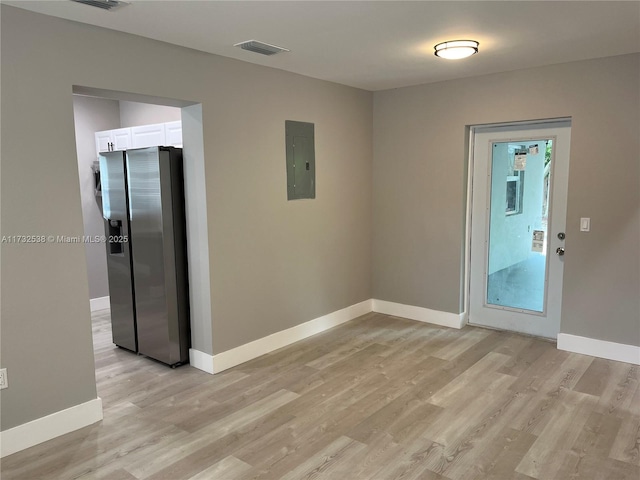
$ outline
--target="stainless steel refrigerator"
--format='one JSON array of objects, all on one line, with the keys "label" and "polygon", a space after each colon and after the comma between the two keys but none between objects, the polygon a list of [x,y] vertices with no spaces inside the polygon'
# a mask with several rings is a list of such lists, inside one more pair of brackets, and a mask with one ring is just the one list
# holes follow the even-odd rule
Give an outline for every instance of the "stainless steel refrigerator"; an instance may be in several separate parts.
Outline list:
[{"label": "stainless steel refrigerator", "polygon": [[170,147],[153,147],[118,152],[104,152],[100,154],[100,175],[102,187],[102,204],[105,227],[113,341],[117,345],[173,366],[187,362],[190,341],[186,241],[182,160],[182,150]]}]

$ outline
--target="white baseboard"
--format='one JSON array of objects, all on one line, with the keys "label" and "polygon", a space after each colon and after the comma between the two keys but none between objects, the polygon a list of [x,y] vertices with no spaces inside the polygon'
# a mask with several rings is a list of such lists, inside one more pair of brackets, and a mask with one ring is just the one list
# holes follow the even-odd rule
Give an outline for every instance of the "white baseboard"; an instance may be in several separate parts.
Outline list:
[{"label": "white baseboard", "polygon": [[189,349],[189,361],[191,366],[198,369],[210,374],[214,374],[213,365],[213,356],[209,354],[193,349]]},{"label": "white baseboard", "polygon": [[93,312],[99,310],[110,308],[110,298],[109,296],[106,296],[102,297],[94,298],[90,299],[90,308],[91,312]]},{"label": "white baseboard", "polygon": [[433,310],[427,308],[407,305],[391,302],[381,300],[373,299],[372,304],[373,311],[379,313],[406,318],[432,324],[460,329],[466,324],[465,317],[465,313],[456,314],[452,313]]},{"label": "white baseboard", "polygon": [[561,350],[588,355],[596,357],[640,365],[640,346],[636,346],[623,344],[568,334],[559,333],[557,337],[557,348]]},{"label": "white baseboard", "polygon": [[[356,318],[372,311],[370,299],[331,313],[285,330],[281,331],[221,353],[213,355],[211,369],[212,373],[218,373],[301,340]],[[206,354],[196,355],[197,361],[207,361]],[[205,368],[195,367],[206,371],[210,371],[205,365]]]},{"label": "white baseboard", "polygon": [[60,411],[4,431],[0,432],[0,458],[4,457],[54,438],[74,431],[102,420],[103,416],[101,399],[99,397],[88,402]]}]

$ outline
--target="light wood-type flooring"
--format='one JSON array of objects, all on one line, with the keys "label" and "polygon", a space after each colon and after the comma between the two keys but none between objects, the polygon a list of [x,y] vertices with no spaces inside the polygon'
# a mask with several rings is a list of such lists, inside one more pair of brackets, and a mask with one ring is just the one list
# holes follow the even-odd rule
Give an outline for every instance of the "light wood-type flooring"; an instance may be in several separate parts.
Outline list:
[{"label": "light wood-type flooring", "polygon": [[640,476],[640,367],[557,350],[552,343],[519,335],[471,327],[455,330],[373,313],[212,377],[189,366],[173,369],[114,347],[111,343],[108,310],[93,316],[98,394],[104,403],[104,421],[7,457],[2,462],[2,479],[180,479],[203,480],[278,479],[296,480],[419,479],[568,480],[583,479],[638,480]]}]

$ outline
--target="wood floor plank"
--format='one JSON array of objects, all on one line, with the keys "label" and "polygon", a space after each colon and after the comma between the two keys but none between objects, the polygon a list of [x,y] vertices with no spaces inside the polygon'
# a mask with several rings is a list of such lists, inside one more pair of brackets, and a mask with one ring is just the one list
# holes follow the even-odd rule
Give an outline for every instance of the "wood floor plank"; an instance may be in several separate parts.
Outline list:
[{"label": "wood floor plank", "polygon": [[280,478],[284,480],[330,479],[340,467],[340,464],[348,463],[359,452],[366,448],[365,445],[348,437],[341,436],[325,448],[296,467]]},{"label": "wood floor plank", "polygon": [[499,374],[494,384],[490,385],[474,398],[470,398],[466,403],[458,405],[454,410],[445,408],[443,413],[425,429],[425,435],[442,446],[440,450],[432,452],[426,460],[429,469],[434,472],[454,478],[459,478],[476,465],[486,454],[483,450],[487,444],[498,436],[500,431],[504,429],[513,413],[521,408],[522,395],[511,391],[507,388],[512,379],[507,375]]},{"label": "wood floor plank", "polygon": [[[364,378],[368,377],[378,372],[375,366],[382,360],[377,354],[385,351],[389,348],[378,344],[373,344],[353,354],[339,362],[334,363],[316,375],[312,375],[290,386],[291,390],[301,396],[300,400],[296,402],[296,406],[303,408],[315,402],[317,398],[326,398],[335,395]],[[322,382],[316,382],[319,378]]]},{"label": "wood floor plank", "polygon": [[581,461],[571,479],[582,480],[637,480],[640,476],[640,467],[616,460],[608,458],[603,459],[586,455]]},{"label": "wood floor plank", "polygon": [[460,480],[479,480],[488,478],[499,479],[509,479],[514,477],[516,468],[535,441],[537,437],[529,433],[513,429],[509,427],[505,427],[495,436],[495,440],[491,442],[483,442],[483,445],[478,448],[478,454],[474,457],[472,465],[463,473],[457,478]]},{"label": "wood floor plank", "polygon": [[472,366],[456,377],[444,387],[437,391],[430,399],[430,403],[441,406],[444,405],[450,406],[455,403],[466,403],[468,397],[475,397],[475,391],[472,385],[478,387],[478,391],[483,391],[487,384],[487,378],[507,381],[511,383],[513,379],[502,374],[494,373],[508,360],[508,356],[491,352],[486,355]]},{"label": "wood floor plank", "polygon": [[470,330],[449,344],[443,347],[432,354],[435,358],[440,358],[444,360],[451,360],[458,356],[462,353],[488,336],[492,333],[488,330],[477,329],[479,330]]},{"label": "wood floor plank", "polygon": [[[231,455],[238,451],[247,443],[266,436],[271,431],[290,421],[292,417],[281,411],[277,410],[269,414],[245,425],[241,428],[209,442],[205,441],[188,450],[184,456],[177,455],[162,468],[156,469],[147,478],[170,479],[180,479],[195,475],[211,467],[224,458]],[[180,448],[175,444],[173,448]],[[158,452],[165,455],[163,451]]]},{"label": "wood floor plank", "polygon": [[[295,393],[282,390],[271,395],[255,403],[238,410],[231,414],[199,430],[187,441],[176,442],[160,451],[158,456],[152,459],[145,459],[130,466],[126,470],[139,478],[152,478],[153,474],[160,472],[159,477],[162,478],[164,471],[193,452],[198,450],[236,430],[241,430],[245,426],[263,417],[272,411],[298,397]],[[182,471],[178,472],[182,476]]]},{"label": "wood floor plank", "polygon": [[640,366],[626,364],[619,362],[608,361],[610,367],[609,374],[603,382],[605,386],[599,400],[596,410],[600,413],[619,416],[622,418],[630,413],[636,416],[640,416]]},{"label": "wood floor plank", "polygon": [[[483,339],[476,343],[473,347],[466,350],[450,361],[446,369],[448,373],[454,377],[460,375],[483,358],[490,353],[500,353],[499,350],[507,339],[511,336],[511,334],[495,331],[490,331],[490,334]],[[455,333],[448,333],[453,336],[448,338],[453,340],[458,332],[452,331]]]},{"label": "wood floor plank", "polygon": [[376,472],[372,478],[414,480],[422,479],[427,480],[449,480],[449,478],[433,471],[427,467],[426,459],[440,451],[441,445],[426,438],[420,438],[401,450],[393,462],[389,462]]},{"label": "wood floor plank", "polygon": [[610,449],[609,457],[614,459],[634,465],[640,466],[640,417],[635,417],[630,421],[626,421],[622,423]]},{"label": "wood floor plank", "polygon": [[232,456],[228,456],[208,468],[189,478],[188,480],[201,480],[224,479],[226,478],[231,479],[242,478],[243,475],[251,469],[251,466],[243,462]]},{"label": "wood floor plank", "polygon": [[372,313],[214,376],[185,365],[175,370],[112,345],[108,310],[93,314],[94,349],[98,395],[103,399],[103,421],[2,459],[0,471],[3,480],[67,479],[90,480],[259,480],[311,478],[319,480],[580,480],[638,480],[640,473],[640,367],[557,350],[551,342],[512,333],[469,327],[458,330]]},{"label": "wood floor plank", "polygon": [[538,392],[543,385],[549,380],[549,374],[557,372],[564,361],[571,357],[571,353],[555,349],[551,349],[546,351],[532,363],[530,367],[524,370],[517,378],[510,387],[511,390],[523,392],[525,391]]},{"label": "wood floor plank", "polygon": [[[550,342],[541,341],[538,339],[530,337],[518,337],[521,347],[515,350],[510,360],[497,372],[518,377],[546,352],[555,350],[555,345]],[[506,353],[502,347],[495,350],[499,353]]]},{"label": "wood floor plank", "polygon": [[[112,472],[106,474],[102,474],[97,477],[92,477],[98,480],[137,480],[136,478],[124,469],[119,469]],[[81,478],[83,477],[78,477]]]},{"label": "wood floor plank", "polygon": [[370,439],[365,448],[355,453],[349,462],[343,462],[336,465],[333,471],[333,479],[351,479],[356,480],[363,479],[373,479],[376,472],[384,465],[393,462],[402,450],[401,445],[394,441],[393,437],[386,433],[381,432]]},{"label": "wood floor plank", "polygon": [[361,422],[365,418],[385,405],[401,393],[391,389],[381,392],[371,388],[380,383],[381,376],[375,375],[364,382],[326,400],[272,432],[264,438],[258,439],[238,450],[236,456],[253,465],[259,464],[269,466],[256,472],[255,478],[269,478],[273,476],[282,475],[302,462],[310,455],[322,449]]},{"label": "wood floor plank", "polygon": [[523,393],[528,399],[525,406],[514,416],[511,423],[511,427],[539,435],[552,419],[554,408],[561,407],[569,402],[576,396],[569,395],[572,389],[593,360],[592,357],[569,355],[557,355],[551,352],[546,362],[543,355],[536,364],[540,363],[546,367],[553,365],[555,369],[548,371],[546,375],[541,372],[532,375],[530,369],[522,375],[528,378],[525,382],[520,382],[522,376],[508,388]]},{"label": "wood floor plank", "polygon": [[579,478],[580,472],[580,465],[585,457],[607,458],[611,446],[621,426],[621,420],[614,416],[592,412],[570,451],[566,452],[562,460],[561,466],[553,472],[555,479],[561,480],[569,478]]},{"label": "wood floor plank", "polygon": [[574,445],[598,400],[593,396],[568,390],[565,402],[555,404],[550,415],[550,419],[532,446],[517,467],[516,471],[541,480],[546,480],[553,477],[560,469],[566,456],[571,454]]},{"label": "wood floor plank", "polygon": [[609,360],[596,358],[587,369],[581,377],[573,389],[575,391],[596,396],[601,396],[607,385],[607,380],[611,373],[611,369],[613,362]]},{"label": "wood floor plank", "polygon": [[431,420],[443,410],[439,407],[422,401],[410,394],[402,395],[388,403],[379,410],[370,415],[363,420],[355,427],[347,432],[350,437],[363,443],[367,443],[380,432],[387,432],[397,439],[402,438],[406,440],[408,436],[407,429],[419,420],[426,419]]}]

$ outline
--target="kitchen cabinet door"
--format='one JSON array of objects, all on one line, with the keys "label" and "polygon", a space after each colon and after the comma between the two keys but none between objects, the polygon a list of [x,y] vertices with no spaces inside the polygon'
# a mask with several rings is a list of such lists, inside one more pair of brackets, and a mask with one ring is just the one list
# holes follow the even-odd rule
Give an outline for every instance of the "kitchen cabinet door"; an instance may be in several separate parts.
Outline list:
[{"label": "kitchen cabinet door", "polygon": [[96,150],[97,153],[111,151],[110,145],[112,142],[113,136],[111,130],[106,131],[95,132]]},{"label": "kitchen cabinet door", "polygon": [[165,126],[163,122],[159,124],[154,124],[141,126],[131,127],[131,131],[132,143],[131,148],[143,148],[155,146],[162,146],[166,145],[165,140]]},{"label": "kitchen cabinet door", "polygon": [[112,130],[112,141],[114,145],[113,150],[123,151],[131,148],[132,141],[131,140],[131,128],[121,128],[119,129]]},{"label": "kitchen cabinet door", "polygon": [[175,121],[171,122],[165,123],[165,146],[182,147],[182,128],[181,121]]},{"label": "kitchen cabinet door", "polygon": [[109,130],[97,132],[95,133],[96,145],[96,150],[99,155],[100,152],[117,151],[123,151],[131,148],[131,133],[130,128],[121,128],[119,129]]}]

